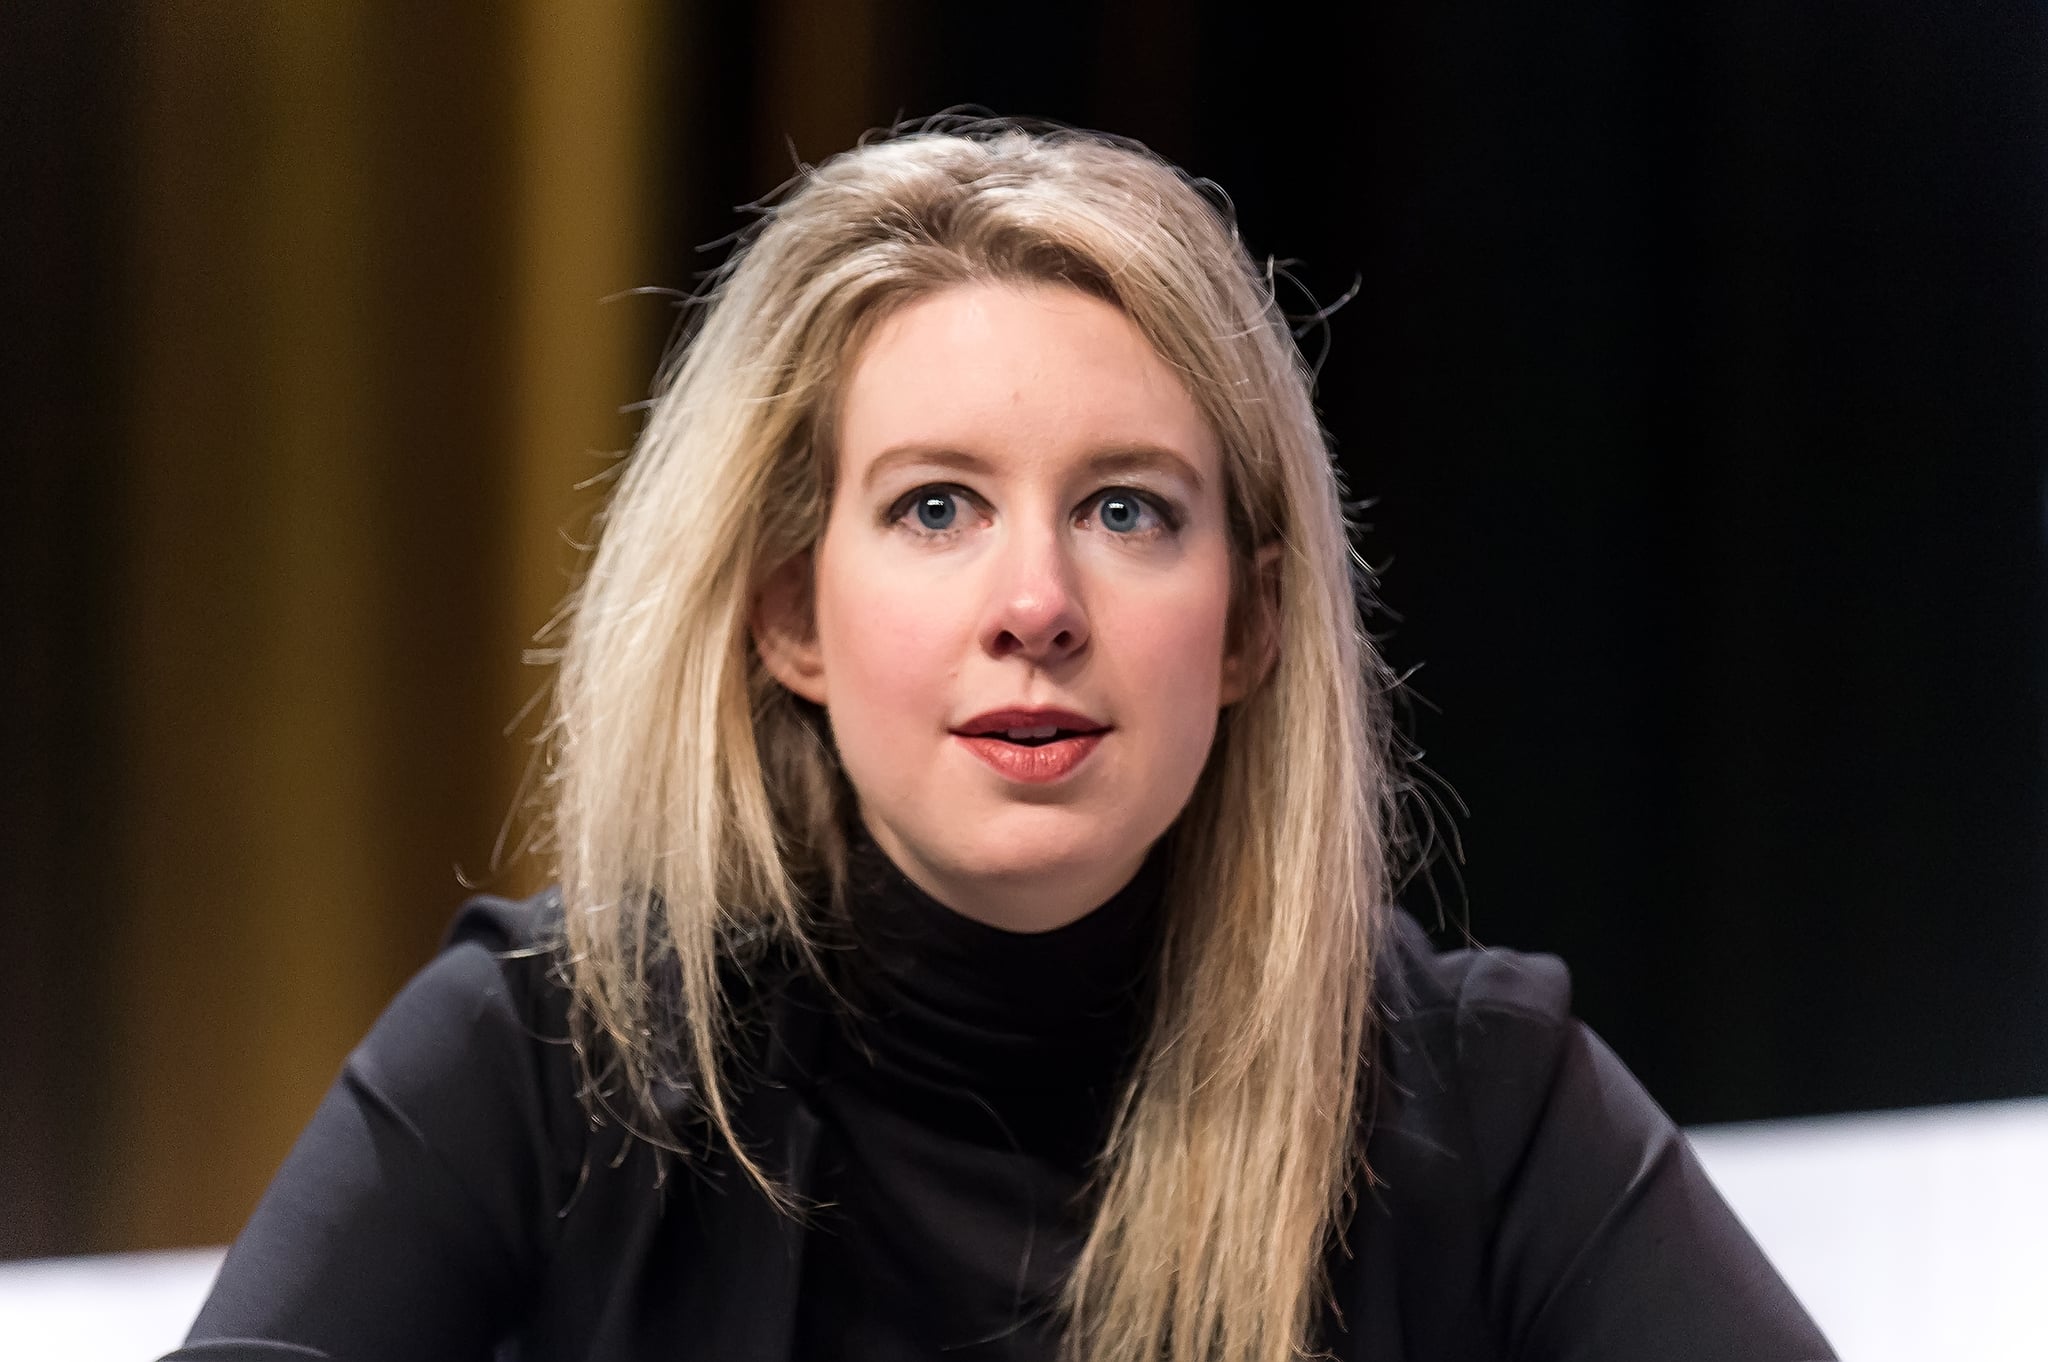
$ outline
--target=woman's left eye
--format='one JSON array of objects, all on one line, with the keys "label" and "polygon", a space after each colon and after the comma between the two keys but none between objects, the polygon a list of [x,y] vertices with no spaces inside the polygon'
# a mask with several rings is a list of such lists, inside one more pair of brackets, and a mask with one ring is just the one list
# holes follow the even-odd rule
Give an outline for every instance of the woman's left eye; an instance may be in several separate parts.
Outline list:
[{"label": "woman's left eye", "polygon": [[1146,495],[1126,489],[1109,489],[1098,496],[1095,502],[1099,519],[1104,527],[1119,535],[1148,535],[1177,528],[1174,518],[1165,508]]}]

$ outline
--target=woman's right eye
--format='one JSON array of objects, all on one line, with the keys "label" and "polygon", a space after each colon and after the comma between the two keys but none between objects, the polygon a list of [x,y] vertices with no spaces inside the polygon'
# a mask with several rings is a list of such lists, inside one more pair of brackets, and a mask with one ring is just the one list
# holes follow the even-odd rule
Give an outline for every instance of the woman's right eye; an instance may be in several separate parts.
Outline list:
[{"label": "woman's right eye", "polygon": [[944,536],[959,527],[964,489],[943,485],[934,485],[916,489],[900,500],[892,510],[891,523],[903,522],[914,532],[929,537]]}]

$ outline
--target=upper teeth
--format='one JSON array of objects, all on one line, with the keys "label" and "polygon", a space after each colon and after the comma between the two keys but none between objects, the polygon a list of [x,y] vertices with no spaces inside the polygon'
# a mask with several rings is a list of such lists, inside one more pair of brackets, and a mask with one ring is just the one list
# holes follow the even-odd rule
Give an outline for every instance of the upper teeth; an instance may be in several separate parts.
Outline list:
[{"label": "upper teeth", "polygon": [[1024,739],[1054,737],[1058,731],[1057,727],[1048,725],[1040,727],[1006,730],[1006,737],[1013,739]]}]

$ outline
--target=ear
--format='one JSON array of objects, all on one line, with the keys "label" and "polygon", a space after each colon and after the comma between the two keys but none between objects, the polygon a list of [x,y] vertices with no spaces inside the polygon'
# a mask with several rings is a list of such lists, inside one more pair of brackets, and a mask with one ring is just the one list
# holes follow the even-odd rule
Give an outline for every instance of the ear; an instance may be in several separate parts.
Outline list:
[{"label": "ear", "polygon": [[1277,660],[1280,628],[1280,556],[1284,546],[1274,541],[1260,547],[1255,554],[1246,600],[1241,603],[1238,628],[1224,659],[1219,705],[1229,705],[1243,699],[1262,683]]},{"label": "ear", "polygon": [[815,625],[813,555],[807,550],[783,562],[771,572],[757,592],[749,622],[758,655],[769,673],[793,694],[822,706],[826,703],[825,673]]}]

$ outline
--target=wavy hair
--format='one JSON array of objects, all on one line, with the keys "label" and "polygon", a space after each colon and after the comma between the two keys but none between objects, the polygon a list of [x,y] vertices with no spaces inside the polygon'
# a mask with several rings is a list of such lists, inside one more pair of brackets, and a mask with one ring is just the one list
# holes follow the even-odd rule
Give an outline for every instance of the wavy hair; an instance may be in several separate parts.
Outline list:
[{"label": "wavy hair", "polygon": [[1372,980],[1387,921],[1394,811],[1388,676],[1362,624],[1371,574],[1352,548],[1341,481],[1312,405],[1311,380],[1272,285],[1241,246],[1227,200],[1133,142],[1069,129],[952,121],[874,140],[804,171],[770,203],[704,292],[694,330],[663,364],[644,428],[599,518],[600,537],[568,610],[542,748],[541,835],[563,898],[564,958],[588,1103],[659,1140],[662,1092],[688,1091],[691,1110],[783,1212],[802,1214],[794,1196],[749,1153],[733,1124],[734,978],[774,942],[817,969],[808,908],[817,892],[844,901],[850,791],[820,711],[771,680],[752,645],[750,611],[770,572],[821,537],[834,483],[833,417],[848,362],[878,321],[909,301],[963,282],[1061,283],[1114,303],[1179,374],[1221,440],[1233,561],[1231,630],[1250,627],[1255,550],[1277,543],[1277,655],[1261,685],[1222,713],[1212,753],[1178,822],[1153,1017],[1092,1176],[1099,1209],[1064,1291],[1066,1351],[1080,1362],[1282,1362],[1312,1346],[1325,1252],[1364,1172],[1360,1126],[1374,1037]]}]

